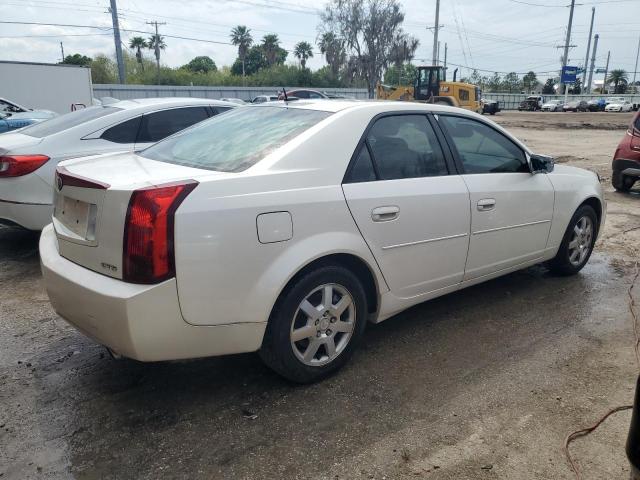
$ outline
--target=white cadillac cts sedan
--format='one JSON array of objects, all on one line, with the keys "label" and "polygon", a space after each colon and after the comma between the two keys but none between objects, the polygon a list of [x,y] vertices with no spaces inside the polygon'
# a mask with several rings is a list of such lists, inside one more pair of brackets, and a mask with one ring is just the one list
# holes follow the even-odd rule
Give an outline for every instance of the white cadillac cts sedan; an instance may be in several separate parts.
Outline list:
[{"label": "white cadillac cts sedan", "polygon": [[552,159],[534,154],[502,128],[476,114],[443,106],[399,102],[301,101],[238,109],[196,125],[141,152],[67,161],[58,166],[53,224],[46,227],[39,243],[46,290],[56,311],[79,330],[120,355],[143,361],[153,361],[259,351],[266,364],[296,383],[316,381],[345,364],[357,346],[368,321],[379,322],[417,303],[544,261],[558,274],[576,274],[587,262],[604,219],[605,206],[598,176],[582,169],[553,165]]}]

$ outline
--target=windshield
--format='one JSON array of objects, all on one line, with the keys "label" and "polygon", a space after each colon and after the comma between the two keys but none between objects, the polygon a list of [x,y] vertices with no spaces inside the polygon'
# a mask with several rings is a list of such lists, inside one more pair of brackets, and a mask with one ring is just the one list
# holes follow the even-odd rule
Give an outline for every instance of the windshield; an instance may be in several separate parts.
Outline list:
[{"label": "windshield", "polygon": [[97,106],[82,109],[59,116],[45,122],[40,123],[27,127],[20,132],[33,137],[40,138],[57,133],[72,128],[84,123],[110,114],[122,109],[113,107],[105,107]]},{"label": "windshield", "polygon": [[197,168],[227,172],[238,172],[248,168],[311,127],[328,117],[331,113],[322,111],[276,107],[248,107],[234,110],[212,118],[156,144],[140,152],[141,156],[155,160]]}]

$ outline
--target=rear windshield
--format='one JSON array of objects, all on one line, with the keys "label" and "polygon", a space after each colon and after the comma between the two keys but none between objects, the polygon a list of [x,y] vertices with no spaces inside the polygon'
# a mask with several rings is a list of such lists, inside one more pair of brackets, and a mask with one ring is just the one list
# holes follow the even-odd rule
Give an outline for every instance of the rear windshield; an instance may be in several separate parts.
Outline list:
[{"label": "rear windshield", "polygon": [[22,129],[20,133],[39,138],[58,133],[77,126],[86,122],[111,114],[122,109],[114,107],[93,106],[65,114],[37,124]]},{"label": "rear windshield", "polygon": [[141,156],[155,160],[192,167],[225,172],[237,172],[247,169],[272,152],[303,132],[329,116],[330,112],[280,107],[248,107],[236,109],[205,121],[191,128],[166,139],[140,152]]}]

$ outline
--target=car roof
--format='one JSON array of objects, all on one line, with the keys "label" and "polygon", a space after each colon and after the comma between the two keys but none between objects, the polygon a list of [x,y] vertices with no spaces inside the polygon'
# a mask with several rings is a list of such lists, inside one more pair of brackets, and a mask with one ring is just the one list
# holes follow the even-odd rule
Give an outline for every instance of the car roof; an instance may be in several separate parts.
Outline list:
[{"label": "car roof", "polygon": [[126,110],[132,109],[154,107],[166,107],[188,105],[209,105],[232,106],[236,106],[236,104],[219,100],[202,98],[178,97],[162,97],[160,98],[147,98],[120,100],[116,102],[104,104],[103,107],[114,107]]},{"label": "car roof", "polygon": [[366,109],[371,110],[373,114],[397,111],[406,111],[445,112],[449,112],[473,115],[473,112],[461,108],[435,104],[430,104],[418,102],[411,102],[380,100],[335,99],[300,99],[298,100],[286,102],[283,100],[266,104],[255,105],[249,108],[285,108],[306,109],[336,113],[342,111],[357,109]]}]

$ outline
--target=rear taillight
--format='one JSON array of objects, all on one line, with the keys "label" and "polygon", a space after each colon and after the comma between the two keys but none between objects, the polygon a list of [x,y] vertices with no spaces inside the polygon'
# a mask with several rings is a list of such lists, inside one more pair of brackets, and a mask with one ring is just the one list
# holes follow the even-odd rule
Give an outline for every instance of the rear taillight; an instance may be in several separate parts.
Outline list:
[{"label": "rear taillight", "polygon": [[186,196],[197,186],[198,182],[191,180],[185,182],[168,184],[136,190],[132,193],[127,210],[124,231],[123,258],[123,280],[131,283],[148,284],[157,283],[175,276],[174,237],[174,214]]},{"label": "rear taillight", "polygon": [[0,156],[0,177],[16,177],[28,174],[36,170],[49,160],[49,157],[44,155],[11,155],[9,156]]}]

